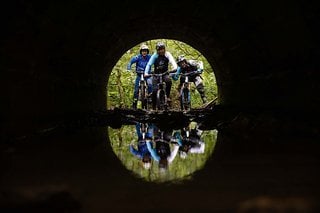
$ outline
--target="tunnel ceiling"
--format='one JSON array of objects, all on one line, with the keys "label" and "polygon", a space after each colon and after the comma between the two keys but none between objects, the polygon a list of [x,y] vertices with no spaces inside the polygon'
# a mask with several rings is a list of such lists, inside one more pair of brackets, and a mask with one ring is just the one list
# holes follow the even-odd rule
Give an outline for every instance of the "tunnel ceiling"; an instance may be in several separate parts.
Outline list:
[{"label": "tunnel ceiling", "polygon": [[319,68],[315,61],[319,45],[319,36],[316,31],[316,22],[318,14],[312,4],[301,1],[234,1],[225,2],[219,1],[195,1],[191,3],[174,1],[167,5],[162,5],[157,2],[134,6],[131,1],[114,2],[114,6],[109,5],[108,1],[95,2],[89,1],[80,1],[65,3],[51,2],[33,3],[20,0],[10,4],[4,14],[6,22],[2,42],[2,83],[6,92],[2,95],[4,131],[14,132],[19,130],[22,125],[26,129],[47,124],[65,113],[82,112],[105,109],[106,86],[108,75],[117,61],[125,51],[142,41],[151,39],[164,38],[176,39],[187,43],[202,52],[214,69],[219,89],[219,98],[222,105],[240,107],[261,107],[286,109],[294,108],[304,111],[319,108],[319,96],[312,95],[318,88]]}]

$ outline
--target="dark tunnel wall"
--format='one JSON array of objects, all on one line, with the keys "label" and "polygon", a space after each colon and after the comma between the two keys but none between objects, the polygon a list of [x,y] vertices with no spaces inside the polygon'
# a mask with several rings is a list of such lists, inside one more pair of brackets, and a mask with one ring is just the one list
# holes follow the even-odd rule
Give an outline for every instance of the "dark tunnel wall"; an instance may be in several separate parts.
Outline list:
[{"label": "dark tunnel wall", "polygon": [[297,1],[242,1],[208,1],[196,1],[192,3],[184,2],[181,10],[181,2],[173,1],[164,6],[151,2],[135,7],[131,1],[114,2],[115,6],[111,6],[108,1],[99,2],[85,1],[78,1],[66,3],[50,2],[35,3],[24,1],[16,1],[4,9],[4,30],[2,35],[1,80],[2,89],[1,102],[2,131],[7,135],[18,134],[47,126],[63,118],[66,114],[105,109],[106,88],[107,78],[114,65],[124,52],[141,41],[156,38],[165,38],[176,39],[186,42],[203,53],[215,70],[219,91],[219,100],[222,105],[240,107],[262,107],[289,110],[296,109],[302,112],[319,109],[319,96],[314,95],[319,89],[318,82],[319,76],[317,60],[319,34],[316,30],[318,12],[313,2]]}]

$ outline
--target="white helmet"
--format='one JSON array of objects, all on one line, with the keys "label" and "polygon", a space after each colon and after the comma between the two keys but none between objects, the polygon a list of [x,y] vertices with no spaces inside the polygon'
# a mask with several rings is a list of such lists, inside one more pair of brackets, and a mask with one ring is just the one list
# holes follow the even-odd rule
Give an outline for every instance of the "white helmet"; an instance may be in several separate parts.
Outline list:
[{"label": "white helmet", "polygon": [[177,64],[179,64],[181,62],[186,60],[184,56],[185,55],[180,55],[179,57],[178,55],[176,62],[177,60]]},{"label": "white helmet", "polygon": [[142,51],[143,50],[147,50],[148,55],[149,53],[149,49],[147,45],[146,44],[142,44],[140,47],[140,55]]},{"label": "white helmet", "polygon": [[183,151],[180,151],[179,154],[180,158],[185,159],[187,157],[187,153]]},{"label": "white helmet", "polygon": [[165,44],[164,43],[160,41],[160,43],[159,41],[156,45],[156,50],[165,49]]},{"label": "white helmet", "polygon": [[143,165],[144,169],[148,169],[146,170],[150,169],[151,165],[151,163],[149,162],[144,162]]}]

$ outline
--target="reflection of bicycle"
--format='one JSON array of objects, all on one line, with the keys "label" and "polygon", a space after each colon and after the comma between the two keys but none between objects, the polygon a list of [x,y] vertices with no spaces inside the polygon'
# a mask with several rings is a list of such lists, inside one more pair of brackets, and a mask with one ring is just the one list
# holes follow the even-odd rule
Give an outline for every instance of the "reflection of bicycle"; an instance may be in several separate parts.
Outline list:
[{"label": "reflection of bicycle", "polygon": [[142,139],[145,140],[146,136],[145,138],[147,131],[148,133],[148,125],[145,123],[140,123],[140,131],[142,135]]},{"label": "reflection of bicycle", "polygon": [[180,75],[185,77],[185,79],[181,87],[179,97],[180,95],[180,104],[181,110],[190,110],[191,108],[191,95],[190,91],[191,83],[189,81],[189,76],[190,76],[194,75],[198,73],[197,71],[192,71],[194,72],[184,73],[186,74],[180,73]]},{"label": "reflection of bicycle", "polygon": [[142,109],[148,109],[148,88],[146,80],[144,78],[144,72],[138,72],[137,70],[137,74],[141,75],[140,76],[140,78],[138,90],[138,100],[139,102],[140,100]]},{"label": "reflection of bicycle", "polygon": [[168,106],[168,104],[166,92],[166,83],[163,78],[164,76],[168,74],[176,72],[175,71],[175,70],[173,71],[167,71],[163,73],[159,74],[154,74],[156,73],[150,74],[153,76],[157,78],[159,78],[159,80],[157,84],[156,99],[156,106],[158,110],[167,110]]},{"label": "reflection of bicycle", "polygon": [[158,136],[155,140],[154,138],[154,142],[161,142],[169,144],[178,144],[177,140],[172,136],[170,136],[170,138],[165,139],[164,134],[165,134],[164,131],[160,131],[160,135],[158,135]]}]

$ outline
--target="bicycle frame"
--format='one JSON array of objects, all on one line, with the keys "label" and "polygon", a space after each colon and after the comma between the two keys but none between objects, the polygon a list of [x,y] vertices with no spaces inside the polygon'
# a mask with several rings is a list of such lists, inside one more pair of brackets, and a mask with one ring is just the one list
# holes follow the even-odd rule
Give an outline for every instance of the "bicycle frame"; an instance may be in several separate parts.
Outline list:
[{"label": "bicycle frame", "polygon": [[156,101],[156,105],[158,110],[166,110],[168,106],[167,101],[166,88],[166,84],[164,80],[163,82],[163,76],[167,74],[167,72],[159,74],[151,74],[154,76],[159,77],[159,83],[158,81],[157,86]]},{"label": "bicycle frame", "polygon": [[168,106],[166,91],[166,83],[163,79],[164,76],[168,74],[170,75],[171,74],[176,72],[176,70],[171,70],[173,71],[167,71],[163,73],[158,74],[152,73],[154,74],[150,74],[155,77],[159,77],[159,81],[157,84],[156,100],[156,105],[158,110],[167,110]]},{"label": "bicycle frame", "polygon": [[140,76],[140,78],[138,90],[138,101],[142,102],[141,103],[141,105],[143,109],[147,109],[148,107],[147,96],[148,92],[148,88],[147,83],[144,77],[144,73],[142,72],[137,72]]}]

